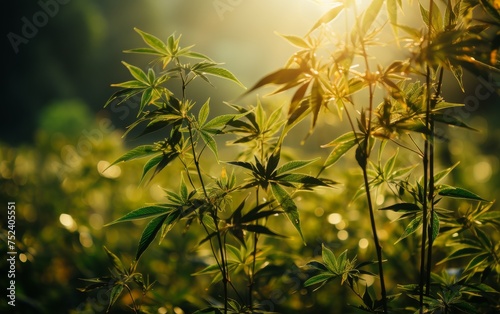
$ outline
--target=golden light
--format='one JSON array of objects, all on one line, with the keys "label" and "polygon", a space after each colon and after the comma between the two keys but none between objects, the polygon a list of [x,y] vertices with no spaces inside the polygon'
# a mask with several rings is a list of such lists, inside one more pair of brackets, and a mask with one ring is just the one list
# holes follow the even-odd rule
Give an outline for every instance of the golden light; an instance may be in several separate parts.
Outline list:
[{"label": "golden light", "polygon": [[348,239],[349,235],[347,231],[345,230],[340,230],[337,234],[338,239],[342,241],[344,241]]},{"label": "golden light", "polygon": [[342,220],[342,216],[340,214],[336,213],[329,214],[327,219],[330,224],[334,225],[340,223]]},{"label": "golden light", "polygon": [[369,241],[365,238],[363,238],[359,240],[358,245],[360,248],[361,249],[366,249],[368,247],[369,243]]},{"label": "golden light", "polygon": [[102,160],[98,162],[97,167],[99,174],[104,177],[112,179],[118,178],[121,174],[121,169],[119,166],[115,165],[109,166],[111,165],[108,161]]},{"label": "golden light", "polygon": [[59,216],[59,220],[62,225],[68,230],[72,232],[76,231],[78,226],[77,227],[77,223],[74,220],[71,215],[67,214],[62,214]]}]

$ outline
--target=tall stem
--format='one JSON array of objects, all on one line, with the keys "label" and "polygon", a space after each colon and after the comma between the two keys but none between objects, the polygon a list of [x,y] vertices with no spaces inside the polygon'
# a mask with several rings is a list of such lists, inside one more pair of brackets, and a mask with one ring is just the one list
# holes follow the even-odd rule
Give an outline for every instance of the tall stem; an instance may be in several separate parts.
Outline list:
[{"label": "tall stem", "polygon": [[[224,294],[224,313],[226,314],[228,310],[228,277],[226,256],[224,248],[224,244],[222,240],[220,230],[218,224],[218,209],[214,205],[211,211],[211,215],[214,222],[216,236],[219,248],[220,260],[219,266],[222,274],[222,278]],[[188,118],[187,123],[193,158],[198,177],[206,200],[210,203],[210,199],[207,192],[204,182],[199,164],[199,161],[196,153],[193,135],[191,122]],[[215,251],[213,251],[213,252],[215,256]]]},{"label": "tall stem", "polygon": [[[422,231],[421,248],[420,269],[419,292],[420,313],[423,313],[424,307],[424,287],[427,292],[429,285],[427,281],[427,271],[431,272],[429,263],[426,269],[426,247],[429,228],[428,219],[428,207],[429,167],[429,158],[434,159],[430,155],[430,143],[429,139],[433,134],[428,134],[425,138],[424,143],[423,166],[423,191],[422,208],[423,212],[422,223]],[[431,88],[431,70],[429,64],[426,67],[426,100],[425,123],[426,129],[430,131],[430,126],[431,116],[430,118],[432,97]],[[427,39],[427,47],[431,46],[432,28],[432,21],[434,2],[435,1],[431,0],[429,2],[429,21]]]},{"label": "tall stem", "polygon": [[[358,147],[364,150],[361,155],[364,160],[360,165],[362,169],[364,182],[365,192],[370,215],[370,222],[377,256],[381,291],[381,295],[384,313],[388,313],[387,300],[387,294],[385,284],[385,279],[383,269],[383,264],[382,247],[378,236],[373,205],[369,183],[367,170],[367,166],[370,154],[370,146],[369,142],[371,137],[371,127],[373,111],[374,93],[374,83],[372,80],[372,74],[370,70],[370,66],[364,40],[361,36],[359,38],[362,51],[362,55],[365,65],[365,78],[368,82],[369,92],[368,122],[366,127],[366,131],[364,139],[364,147]],[[356,23],[358,28],[360,28],[359,21],[357,17],[356,6],[354,6]],[[366,121],[360,121],[364,125]],[[358,141],[358,146],[361,144]]]}]

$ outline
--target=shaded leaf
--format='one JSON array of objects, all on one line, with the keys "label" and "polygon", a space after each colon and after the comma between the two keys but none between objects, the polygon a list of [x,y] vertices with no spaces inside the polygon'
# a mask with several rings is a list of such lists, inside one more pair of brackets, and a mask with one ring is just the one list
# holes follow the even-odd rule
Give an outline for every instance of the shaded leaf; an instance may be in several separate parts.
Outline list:
[{"label": "shaded leaf", "polygon": [[266,226],[254,224],[245,224],[247,225],[242,225],[241,228],[248,231],[260,234],[271,235],[269,236],[285,237],[285,236],[278,234],[272,231],[268,228]]},{"label": "shaded leaf", "polygon": [[315,290],[319,289],[320,288],[328,281],[337,276],[335,274],[329,273],[323,272],[325,273],[321,273],[310,278],[304,282],[304,286],[307,287],[317,284],[322,283],[322,285],[316,289]]},{"label": "shaded leaf", "polygon": [[142,182],[145,176],[151,169],[159,164],[163,158],[163,154],[160,154],[152,158],[145,164],[143,168],[143,172],[141,178],[141,182]]},{"label": "shaded leaf", "polygon": [[135,259],[138,260],[151,243],[155,238],[157,234],[160,230],[167,216],[166,214],[155,218],[150,221],[144,230],[141,236]]},{"label": "shaded leaf", "polygon": [[121,274],[125,274],[125,270],[122,263],[118,257],[108,249],[104,246],[104,250],[105,250],[109,260],[110,260],[112,264],[114,269],[116,270]]},{"label": "shaded leaf", "polygon": [[109,303],[108,307],[108,311],[114,304],[117,300],[121,294],[124,288],[124,286],[122,285],[115,285],[112,289],[111,291]]},{"label": "shaded leaf", "polygon": [[441,186],[438,193],[439,195],[453,198],[457,198],[473,200],[482,201],[487,201],[474,193],[462,188],[449,186]]},{"label": "shaded leaf", "polygon": [[398,212],[400,211],[405,212],[418,212],[421,210],[419,206],[413,203],[397,203],[399,204],[395,204],[382,208],[378,209],[381,210],[392,210]]}]

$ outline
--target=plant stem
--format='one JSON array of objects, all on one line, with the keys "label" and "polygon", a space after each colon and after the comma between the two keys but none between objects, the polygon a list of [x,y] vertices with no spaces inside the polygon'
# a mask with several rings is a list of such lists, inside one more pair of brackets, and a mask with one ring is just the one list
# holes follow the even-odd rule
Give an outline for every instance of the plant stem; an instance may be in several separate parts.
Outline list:
[{"label": "plant stem", "polygon": [[[428,193],[429,183],[429,159],[433,160],[433,156],[429,153],[434,149],[431,149],[429,138],[432,138],[432,133],[426,136],[424,142],[423,167],[424,174],[423,181],[423,191],[422,208],[423,212],[422,223],[422,233],[421,248],[420,269],[419,292],[420,313],[423,313],[424,307],[424,286],[426,291],[425,293],[428,294],[430,285],[430,264],[426,264],[426,248],[427,240],[429,228],[428,219],[428,203],[429,197]],[[428,63],[426,69],[426,100],[425,123],[426,129],[430,131],[431,119],[431,104],[432,100],[431,85],[431,69]],[[431,46],[432,30],[432,21],[434,2],[435,1],[431,0],[429,2],[429,17],[427,39],[427,47]],[[429,251],[432,249],[429,242]],[[432,233],[428,236],[432,237]],[[432,220],[430,224],[432,227]]]},{"label": "plant stem", "polygon": [[[218,210],[214,205],[210,213],[214,222],[217,241],[219,246],[220,262],[219,266],[222,274],[222,278],[224,294],[224,313],[226,314],[228,310],[228,279],[226,255],[224,251],[224,246],[222,241],[221,236],[220,230],[218,224]],[[190,141],[192,150],[193,158],[202,189],[206,200],[210,203],[210,199],[209,197],[204,183],[195,148],[192,129],[191,121],[187,118],[187,123]],[[216,255],[214,250],[212,248],[212,252]]]},{"label": "plant stem", "polygon": [[379,272],[380,281],[382,298],[384,313],[387,313],[388,309],[387,308],[387,299],[385,283],[383,269],[382,260],[383,262],[382,255],[382,247],[381,247],[377,232],[373,206],[371,198],[367,171],[366,166],[363,169],[363,174],[365,190],[368,205],[370,214],[370,220],[373,237],[374,242],[377,255]]}]

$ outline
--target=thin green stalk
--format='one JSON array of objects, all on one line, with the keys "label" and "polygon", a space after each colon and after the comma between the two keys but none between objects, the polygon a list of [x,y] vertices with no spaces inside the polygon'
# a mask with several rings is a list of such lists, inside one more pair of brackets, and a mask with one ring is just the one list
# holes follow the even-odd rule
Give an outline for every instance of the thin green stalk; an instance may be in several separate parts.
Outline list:
[{"label": "thin green stalk", "polygon": [[[434,159],[435,148],[434,141],[430,141],[429,146],[429,190],[428,199],[430,207],[430,219],[428,241],[427,263],[426,286],[426,293],[427,297],[430,293],[432,256],[432,251],[434,239],[433,237],[434,231],[434,217],[435,213],[434,202],[434,190],[435,188],[434,183],[435,157]],[[434,109],[437,99],[436,97],[439,97],[443,81],[443,68],[441,68],[436,92],[436,96],[432,98],[431,103],[431,109]],[[429,129],[431,134],[434,134],[434,127],[435,123],[433,118],[429,116]]]},{"label": "thin green stalk", "polygon": [[[255,281],[254,283],[255,276],[254,278],[255,272],[256,263],[257,247],[258,239],[258,235],[255,231],[254,236],[254,246],[252,254],[252,265],[251,272],[249,275],[249,287],[248,291],[249,305],[250,310],[253,311],[253,292]],[[256,206],[260,205],[259,204],[259,187],[257,187],[256,190]],[[258,224],[258,220],[257,219],[256,224]]]},{"label": "thin green stalk", "polygon": [[[362,54],[365,64],[365,77],[368,81],[369,95],[368,122],[365,135],[364,142],[365,147],[359,147],[364,149],[361,157],[365,159],[360,165],[362,169],[364,182],[365,192],[370,215],[370,222],[377,256],[380,282],[382,303],[384,313],[388,313],[387,296],[384,273],[383,270],[383,262],[382,249],[378,235],[377,230],[372,199],[371,198],[371,194],[367,170],[367,166],[370,154],[370,147],[369,142],[371,135],[371,127],[373,110],[374,94],[374,84],[371,80],[371,74],[368,56],[363,38],[359,38],[361,44]],[[355,16],[357,27],[360,28],[359,21]],[[354,6],[356,16],[356,6]],[[365,121],[360,122],[364,125]]]},{"label": "thin green stalk", "polygon": [[[223,277],[222,282],[223,282],[224,298],[224,313],[226,314],[228,310],[228,277],[226,256],[224,250],[224,246],[221,238],[221,234],[218,225],[218,221],[217,208],[213,207],[215,208],[211,211],[212,218],[214,221],[216,236],[219,247],[219,253],[221,258],[220,263],[221,272]],[[193,158],[202,189],[205,197],[207,201],[209,201],[209,197],[205,186],[195,148],[193,136],[191,123],[188,118],[188,123],[187,123],[190,141],[192,150]],[[215,256],[215,251],[212,250]]]},{"label": "thin green stalk", "polygon": [[[429,175],[430,167],[429,163],[433,158],[431,145],[429,139],[432,135],[432,133],[425,137],[424,144],[423,169],[424,173],[423,184],[423,196],[422,205],[423,209],[421,250],[420,267],[419,295],[420,313],[423,313],[424,307],[424,287],[425,289],[425,294],[428,294],[430,286],[430,263],[426,263],[426,247],[428,238],[428,232],[433,229],[429,228],[428,213],[428,200],[431,200],[432,205],[432,197],[429,198],[428,189],[429,191]],[[431,130],[431,118],[432,96],[431,90],[432,86],[431,81],[431,70],[429,64],[426,67],[426,101],[425,124],[427,130]],[[429,18],[429,21],[427,37],[427,47],[431,46],[432,30],[432,18]],[[434,0],[429,0],[429,16],[432,17],[433,15]],[[432,248],[429,242],[429,252]],[[429,236],[432,237],[432,232]],[[432,220],[430,224],[432,227]],[[433,167],[433,162],[431,162]]]}]

